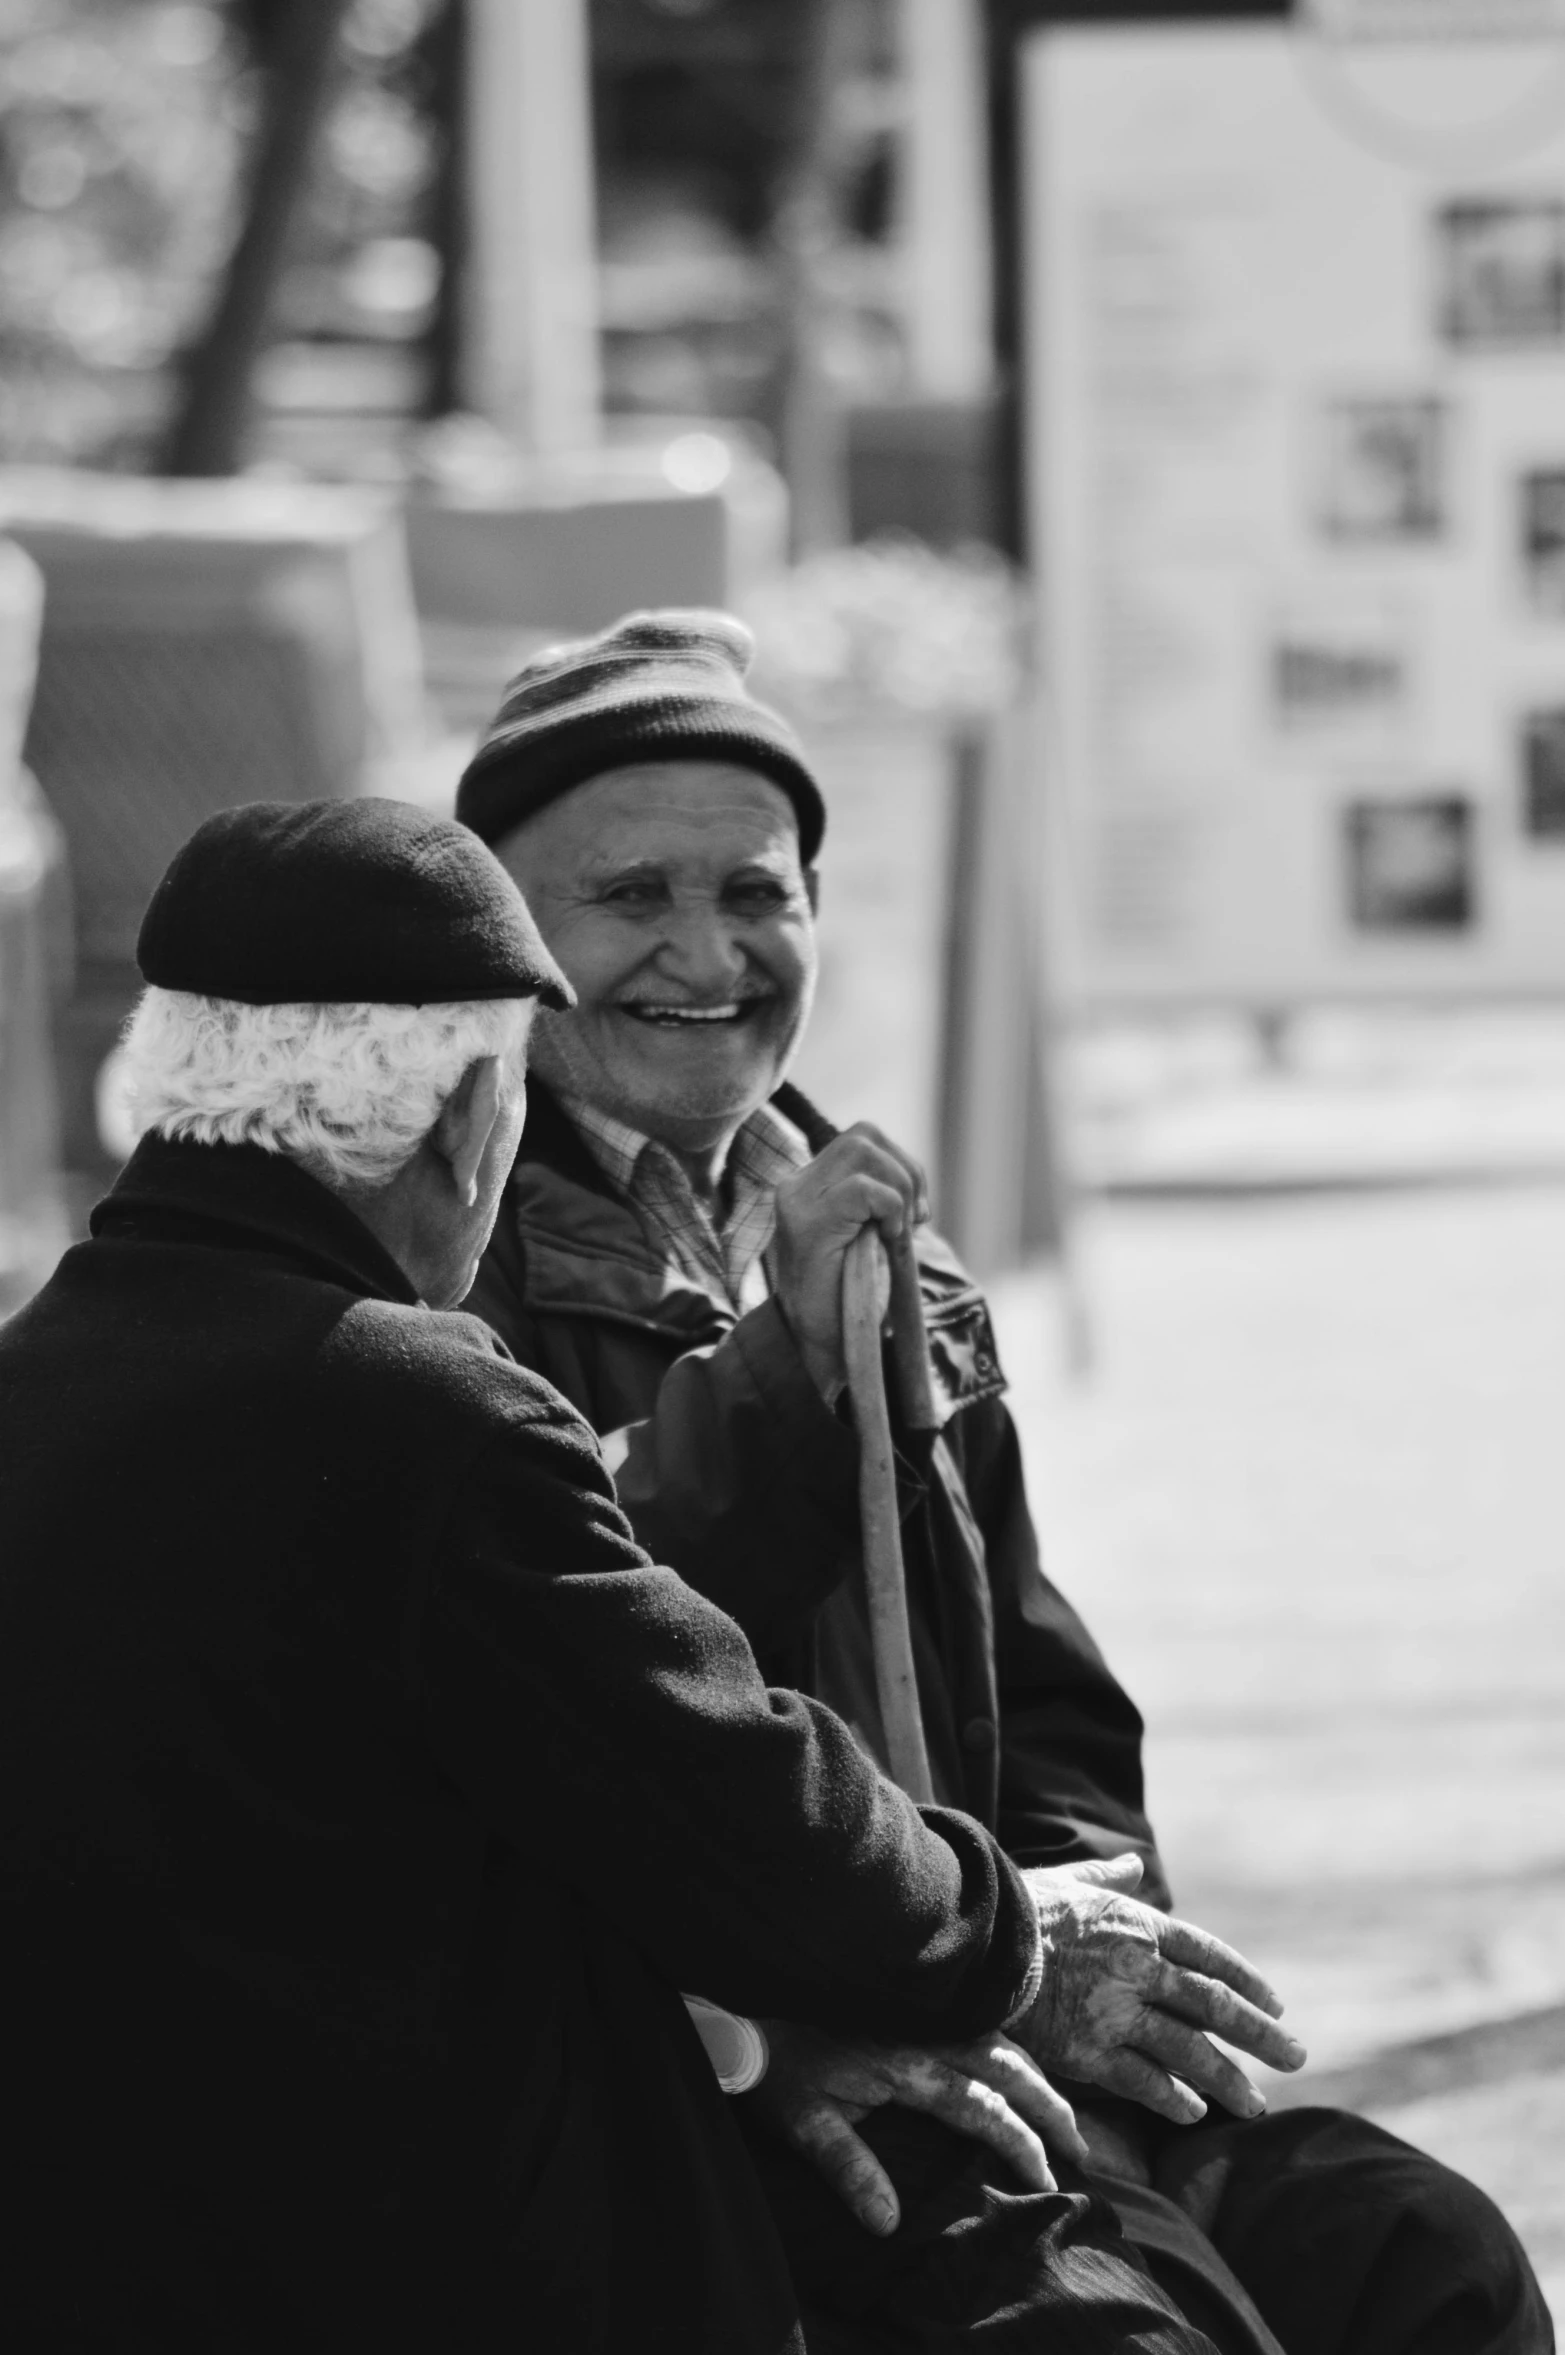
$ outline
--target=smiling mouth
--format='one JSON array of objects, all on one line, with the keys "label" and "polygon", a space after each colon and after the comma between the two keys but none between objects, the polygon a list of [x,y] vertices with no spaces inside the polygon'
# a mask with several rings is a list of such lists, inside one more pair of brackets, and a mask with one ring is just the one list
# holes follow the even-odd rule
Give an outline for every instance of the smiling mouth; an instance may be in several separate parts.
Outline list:
[{"label": "smiling mouth", "polygon": [[761,997],[711,1006],[695,1006],[634,1001],[622,1003],[617,1010],[644,1024],[668,1028],[707,1026],[734,1025],[755,1014],[765,1002]]}]

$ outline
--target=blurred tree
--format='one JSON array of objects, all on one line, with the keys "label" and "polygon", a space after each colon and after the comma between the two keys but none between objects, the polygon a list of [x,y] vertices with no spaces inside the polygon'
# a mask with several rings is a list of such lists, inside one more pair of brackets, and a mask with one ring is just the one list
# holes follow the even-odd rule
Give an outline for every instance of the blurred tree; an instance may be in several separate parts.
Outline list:
[{"label": "blurred tree", "polygon": [[[438,335],[447,295],[441,264],[459,249],[440,223],[460,191],[451,166],[459,0],[357,0],[302,11],[325,85],[313,135],[293,96],[299,81],[292,0],[0,0],[0,460],[142,468],[174,458],[177,438],[196,464],[268,462],[315,472],[395,471],[397,445],[423,404],[428,336]],[[226,410],[220,450],[191,448]]]},{"label": "blurred tree", "polygon": [[211,476],[233,473],[240,463],[255,371],[278,289],[290,231],[308,186],[310,159],[326,112],[348,0],[234,0],[234,12],[262,79],[262,110],[244,216],[206,325],[181,362],[182,399],[164,450],[164,470],[174,475]]},{"label": "blurred tree", "polygon": [[167,404],[167,358],[198,316],[233,235],[235,184],[249,119],[249,86],[236,64],[222,14],[206,0],[13,0],[0,14],[0,459],[142,464]]}]

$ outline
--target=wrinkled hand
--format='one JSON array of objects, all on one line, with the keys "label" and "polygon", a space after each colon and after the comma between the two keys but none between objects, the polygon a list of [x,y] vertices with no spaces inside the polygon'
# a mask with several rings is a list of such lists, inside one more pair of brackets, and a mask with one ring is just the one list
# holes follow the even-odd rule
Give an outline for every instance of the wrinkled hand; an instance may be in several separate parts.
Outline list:
[{"label": "wrinkled hand", "polygon": [[926,1182],[921,1167],[869,1123],[860,1123],[835,1138],[809,1165],[780,1182],[776,1197],[776,1295],[812,1381],[830,1404],[845,1381],[841,1321],[843,1255],[862,1228],[873,1220],[888,1241],[929,1216]]},{"label": "wrinkled hand", "polygon": [[1262,1977],[1237,1952],[1195,1926],[1164,1916],[1129,1895],[1141,1878],[1140,1859],[1129,1855],[1109,1862],[1029,1869],[1024,1875],[1036,1902],[1044,1940],[1044,1979],[1033,2011],[1013,2031],[1041,2063],[1137,2101],[1174,2123],[1191,2124],[1206,2114],[1205,2094],[1242,2118],[1264,2111],[1264,2099],[1238,2067],[1212,2044],[1204,2029],[1279,2070],[1297,2070],[1306,2058],[1304,2048],[1276,2023],[1283,2006]]},{"label": "wrinkled hand", "polygon": [[1069,2106],[1020,2047],[998,2032],[963,2045],[925,2048],[844,2043],[797,2023],[767,2019],[764,2025],[770,2053],[767,2075],[755,2091],[742,2097],[780,2139],[809,2159],[865,2228],[883,2237],[895,2231],[901,2215],[896,2193],[879,2160],[853,2128],[872,2111],[892,2103],[926,2114],[988,2146],[1011,2164],[1025,2185],[1038,2191],[1056,2188],[1044,2144],[1080,2164],[1087,2155]]}]

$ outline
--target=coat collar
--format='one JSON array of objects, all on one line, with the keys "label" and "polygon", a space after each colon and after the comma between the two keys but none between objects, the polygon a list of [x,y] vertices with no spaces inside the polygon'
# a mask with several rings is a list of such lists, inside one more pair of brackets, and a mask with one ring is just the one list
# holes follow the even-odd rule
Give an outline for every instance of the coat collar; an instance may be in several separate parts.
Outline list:
[{"label": "coat collar", "polygon": [[[529,1078],[527,1120],[490,1254],[501,1263],[507,1280],[534,1311],[600,1318],[667,1336],[686,1348],[713,1344],[736,1322],[733,1311],[669,1263],[666,1252],[648,1236],[637,1213],[618,1191],[547,1085]],[[779,1110],[819,1148],[806,1121],[833,1134],[796,1090],[783,1089],[775,1100]]]},{"label": "coat collar", "polygon": [[[682,1275],[647,1237],[634,1210],[620,1198],[548,1090],[530,1081],[527,1124],[490,1250],[502,1278],[533,1313],[603,1320],[665,1337],[684,1349],[711,1346],[736,1322],[732,1311]],[[943,1422],[962,1405],[1005,1390],[987,1307],[972,1279],[940,1235],[924,1228],[916,1243],[937,1397]],[[796,1090],[787,1088],[773,1101],[818,1152],[837,1133]]]},{"label": "coat collar", "polygon": [[417,1295],[401,1267],[359,1218],[328,1189],[287,1158],[254,1145],[206,1144],[145,1135],[107,1196],[94,1209],[89,1226],[94,1239],[206,1242],[222,1247],[270,1252],[303,1263],[313,1274],[367,1296],[416,1305]]}]

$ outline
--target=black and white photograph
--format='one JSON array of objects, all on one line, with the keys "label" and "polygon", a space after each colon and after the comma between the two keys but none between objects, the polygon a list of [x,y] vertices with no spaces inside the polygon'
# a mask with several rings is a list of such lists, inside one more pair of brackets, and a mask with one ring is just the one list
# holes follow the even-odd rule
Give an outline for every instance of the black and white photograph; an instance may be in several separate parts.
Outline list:
[{"label": "black and white photograph", "polygon": [[1414,797],[1367,796],[1349,801],[1344,812],[1343,829],[1349,921],[1356,932],[1392,935],[1446,934],[1468,930],[1477,919],[1476,838],[1474,805],[1468,796],[1441,793]]},{"label": "black and white photograph", "polygon": [[1463,199],[1440,208],[1434,218],[1439,331],[1450,345],[1469,349],[1546,348],[1565,344],[1565,190],[1532,196]]},{"label": "black and white photograph", "polygon": [[1448,402],[1429,395],[1391,396],[1332,396],[1321,403],[1318,426],[1316,520],[1327,540],[1395,544],[1437,542],[1449,527],[1452,420]]},{"label": "black and white photograph", "polygon": [[1565,2271],[1565,97],[1517,153],[1453,152],[1450,123],[1494,120],[1526,57],[1459,38],[1476,0],[2,0],[0,10],[0,2355],[1552,2355]]},{"label": "black and white photograph", "polygon": [[1565,620],[1565,461],[1557,465],[1529,470],[1520,477],[1517,487],[1517,523],[1519,563],[1525,604],[1532,613],[1543,618]]},{"label": "black and white photograph", "polygon": [[1565,843],[1565,701],[1557,706],[1529,711],[1522,719],[1519,732],[1523,827],[1529,839],[1540,842]]}]

